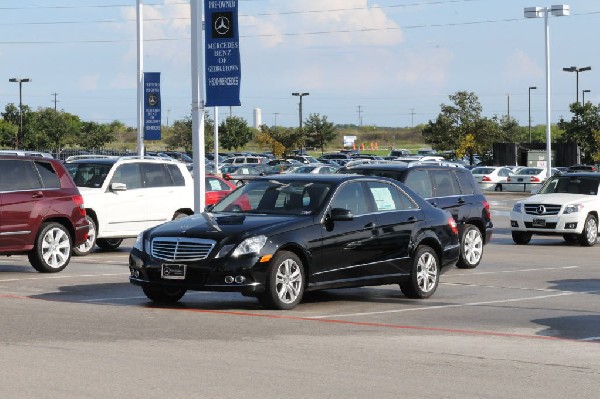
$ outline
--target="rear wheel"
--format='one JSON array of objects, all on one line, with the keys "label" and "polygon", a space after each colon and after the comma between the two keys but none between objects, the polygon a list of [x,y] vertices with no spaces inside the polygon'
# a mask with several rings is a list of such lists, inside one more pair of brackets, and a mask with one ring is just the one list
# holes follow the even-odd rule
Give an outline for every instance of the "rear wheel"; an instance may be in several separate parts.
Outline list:
[{"label": "rear wheel", "polygon": [[280,251],[273,259],[267,273],[266,289],[265,292],[259,295],[258,299],[261,305],[266,308],[280,310],[288,310],[292,309],[301,301],[304,290],[304,268],[298,256],[291,252],[285,251]]},{"label": "rear wheel", "polygon": [[190,216],[183,212],[176,212],[174,215],[172,220],[177,220],[185,218]]},{"label": "rear wheel", "polygon": [[598,237],[598,222],[595,216],[588,214],[584,224],[584,228],[582,232],[578,237],[578,242],[579,240],[580,245],[590,247],[595,245],[597,241]]},{"label": "rear wheel", "polygon": [[87,240],[82,244],[78,246],[73,248],[73,253],[78,256],[85,256],[89,254],[95,246],[97,234],[97,228],[95,223],[93,219],[88,215],[86,215],[85,218],[89,225],[88,236]]},{"label": "rear wheel", "polygon": [[142,287],[144,294],[151,300],[158,303],[174,303],[178,301],[183,297],[187,290],[185,288],[173,287]]},{"label": "rear wheel", "polygon": [[431,247],[424,245],[418,247],[414,257],[410,280],[400,283],[400,288],[404,295],[410,298],[425,299],[433,295],[437,288],[439,281],[440,272],[437,254]]},{"label": "rear wheel", "polygon": [[518,245],[525,245],[529,243],[532,237],[532,233],[517,231],[513,231],[512,234],[512,238],[514,242]]},{"label": "rear wheel", "polygon": [[118,238],[101,238],[97,239],[96,243],[101,249],[106,250],[116,250],[121,244],[123,240],[124,239]]},{"label": "rear wheel", "polygon": [[461,238],[459,259],[457,263],[457,268],[470,269],[477,267],[482,259],[483,249],[483,240],[481,232],[475,225],[466,225]]},{"label": "rear wheel", "polygon": [[31,265],[39,272],[48,273],[58,272],[64,269],[68,264],[70,260],[72,251],[72,239],[67,229],[62,224],[51,222],[53,223],[44,223],[36,239],[33,250],[29,252],[28,257]]}]

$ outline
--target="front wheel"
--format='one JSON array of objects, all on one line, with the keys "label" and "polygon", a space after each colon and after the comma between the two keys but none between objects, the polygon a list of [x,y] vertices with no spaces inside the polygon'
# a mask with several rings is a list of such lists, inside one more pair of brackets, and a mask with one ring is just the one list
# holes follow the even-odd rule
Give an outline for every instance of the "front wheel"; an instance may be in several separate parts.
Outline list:
[{"label": "front wheel", "polygon": [[93,219],[88,215],[86,215],[85,218],[89,225],[88,237],[84,243],[78,246],[73,248],[73,253],[78,256],[85,256],[90,254],[96,243],[97,232],[97,228],[95,223]]},{"label": "front wheel", "polygon": [[598,235],[598,222],[595,216],[588,214],[584,224],[584,228],[582,232],[578,237],[578,242],[579,240],[580,245],[590,247],[595,245],[597,241]]},{"label": "front wheel", "polygon": [[532,237],[532,233],[517,231],[513,231],[512,234],[512,238],[514,242],[518,245],[525,245],[529,243]]},{"label": "front wheel", "polygon": [[266,291],[258,296],[259,301],[263,307],[270,309],[283,310],[288,310],[292,309],[301,301],[304,290],[304,269],[301,261],[295,253],[284,251],[280,251],[272,260],[267,273]]},{"label": "front wheel", "polygon": [[483,240],[481,232],[475,225],[466,225],[463,234],[461,238],[459,259],[457,263],[457,267],[463,269],[472,269],[478,266],[482,258],[483,252]]},{"label": "front wheel", "polygon": [[400,283],[400,289],[405,296],[411,298],[423,299],[431,297],[436,290],[439,282],[440,271],[437,253],[429,246],[424,245],[418,247],[414,257],[410,278],[408,281]]},{"label": "front wheel", "polygon": [[124,239],[118,238],[102,238],[104,239],[98,238],[100,239],[97,239],[96,243],[101,249],[106,250],[116,250],[121,244],[123,240]]},{"label": "front wheel", "polygon": [[163,303],[165,304],[174,303],[178,301],[183,297],[187,290],[185,288],[171,287],[164,287],[159,288],[153,287],[142,287],[144,294],[151,300],[158,303]]},{"label": "front wheel", "polygon": [[67,266],[70,260],[73,246],[71,236],[67,229],[62,224],[51,222],[42,225],[35,242],[33,250],[27,255],[31,265],[39,272],[46,273],[52,273],[61,271]]}]

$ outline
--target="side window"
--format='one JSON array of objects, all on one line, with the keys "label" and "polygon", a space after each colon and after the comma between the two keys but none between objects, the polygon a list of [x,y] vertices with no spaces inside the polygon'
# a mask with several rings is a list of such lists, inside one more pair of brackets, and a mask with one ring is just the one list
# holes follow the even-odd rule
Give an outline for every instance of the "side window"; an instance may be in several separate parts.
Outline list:
[{"label": "side window", "polygon": [[141,165],[143,169],[145,177],[146,187],[162,187],[171,186],[172,184],[171,178],[169,174],[163,164],[153,163],[146,163]]},{"label": "side window", "polygon": [[469,172],[461,170],[457,170],[456,175],[458,178],[462,192],[463,194],[467,195],[471,195],[475,193],[475,185],[474,180],[472,176]]},{"label": "side window", "polygon": [[32,161],[12,160],[0,160],[0,169],[3,173],[0,173],[0,191],[9,191],[32,190],[43,188],[42,187],[39,177]]},{"label": "side window", "polygon": [[362,183],[358,182],[351,182],[343,185],[336,193],[331,203],[330,208],[341,208],[350,210],[354,216],[362,215],[368,212],[368,211],[365,199],[365,194],[363,188]]},{"label": "side window", "polygon": [[409,171],[404,182],[408,187],[424,198],[429,198],[433,197],[432,187],[428,171],[420,169],[414,169]]},{"label": "side window", "polygon": [[454,178],[454,174],[449,170],[431,170],[430,173],[431,177],[435,190],[435,197],[444,197],[457,195],[461,194],[460,188],[458,184],[458,181]]},{"label": "side window", "polygon": [[170,164],[166,164],[167,168],[170,173],[175,186],[185,186],[185,179],[180,169],[177,165]]},{"label": "side window", "polygon": [[128,190],[133,189],[142,188],[142,178],[141,171],[138,164],[131,163],[129,164],[123,164],[119,166],[116,170],[110,183],[122,183],[126,184]]},{"label": "side window", "polygon": [[218,179],[213,177],[206,177],[205,180],[206,191],[219,191],[228,190],[230,189],[226,184],[222,182]]},{"label": "side window", "polygon": [[415,209],[416,205],[408,198],[406,194],[402,192],[396,187],[389,184],[378,182],[368,182],[367,185],[376,206],[376,211],[383,211],[402,210]]},{"label": "side window", "polygon": [[35,164],[37,168],[38,172],[42,179],[43,184],[45,188],[60,188],[60,182],[56,172],[50,162],[44,162],[36,161]]}]

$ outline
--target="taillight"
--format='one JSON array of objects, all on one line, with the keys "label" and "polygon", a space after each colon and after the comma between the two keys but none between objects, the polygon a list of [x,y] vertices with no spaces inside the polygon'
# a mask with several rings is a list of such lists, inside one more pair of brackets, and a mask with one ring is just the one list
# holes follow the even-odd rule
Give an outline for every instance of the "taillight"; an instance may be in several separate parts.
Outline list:
[{"label": "taillight", "polygon": [[539,178],[535,176],[531,176],[530,181],[533,182],[540,182],[540,179]]},{"label": "taillight", "polygon": [[454,234],[458,235],[458,229],[457,224],[453,217],[450,217],[448,220],[448,224]]},{"label": "taillight", "polygon": [[231,175],[227,174],[225,174],[224,173],[223,178],[227,180],[231,180]]},{"label": "taillight", "polygon": [[86,215],[86,211],[84,205],[83,197],[80,195],[75,195],[71,197],[79,210],[81,215],[84,216]]},{"label": "taillight", "polygon": [[484,210],[486,219],[491,220],[490,206],[488,202],[485,200],[484,199],[483,204]]},{"label": "taillight", "polygon": [[509,175],[507,178],[507,182],[510,182],[511,181],[511,177]]},{"label": "taillight", "polygon": [[482,182],[483,181],[489,182],[492,181],[490,177],[486,176],[483,176],[482,178]]}]

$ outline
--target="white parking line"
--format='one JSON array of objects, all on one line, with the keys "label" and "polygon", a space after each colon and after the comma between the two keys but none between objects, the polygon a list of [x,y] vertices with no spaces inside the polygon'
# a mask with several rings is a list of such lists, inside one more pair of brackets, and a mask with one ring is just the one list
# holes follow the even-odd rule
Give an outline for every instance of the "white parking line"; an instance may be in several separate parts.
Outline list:
[{"label": "white parking line", "polygon": [[425,307],[402,309],[397,309],[384,311],[344,314],[313,316],[306,316],[306,318],[322,319],[344,317],[363,316],[367,316],[379,314],[388,314],[415,311],[420,311],[442,309],[460,307],[475,306],[523,301],[542,299],[579,294],[587,294],[598,293],[598,291],[582,292],[572,292],[568,291],[553,295],[547,295],[534,297],[518,298],[503,300],[468,303],[464,304],[445,305]]},{"label": "white parking line", "polygon": [[566,267],[543,268],[526,269],[512,270],[505,270],[497,271],[483,272],[461,273],[449,273],[445,275],[449,277],[454,276],[460,276],[483,275],[493,274],[506,273],[512,273],[529,272],[542,271],[553,270],[557,270],[570,269],[579,268],[579,266],[564,266]]}]

